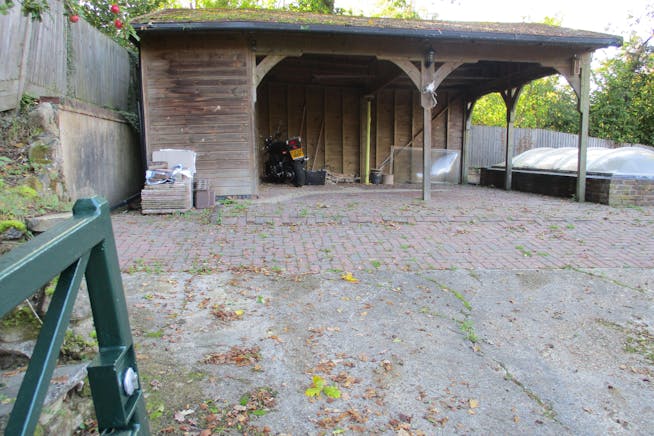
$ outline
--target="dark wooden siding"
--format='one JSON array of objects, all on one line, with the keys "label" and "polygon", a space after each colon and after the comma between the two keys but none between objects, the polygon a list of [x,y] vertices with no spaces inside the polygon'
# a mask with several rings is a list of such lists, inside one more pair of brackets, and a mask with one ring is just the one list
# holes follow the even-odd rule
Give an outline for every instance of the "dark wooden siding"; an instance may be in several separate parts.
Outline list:
[{"label": "dark wooden siding", "polygon": [[332,172],[354,176],[359,174],[360,126],[360,91],[355,89],[291,85],[265,82],[258,87],[257,96],[258,113],[270,121],[257,124],[257,139],[260,145],[266,136],[274,135],[278,130],[282,138],[302,136],[305,153],[310,157],[308,169],[327,169]]},{"label": "dark wooden siding", "polygon": [[146,132],[147,152],[149,158],[153,150],[164,148],[189,149],[197,152],[197,178],[207,179],[217,195],[251,195],[256,193],[254,156],[252,134],[252,115],[251,78],[252,60],[246,45],[237,39],[224,38],[219,41],[195,38],[191,39],[178,39],[159,45],[143,41],[142,47],[143,63],[143,84],[146,113]]},{"label": "dark wooden siding", "polygon": [[[308,167],[318,169],[325,168],[332,172],[353,176],[360,176],[361,149],[363,138],[361,119],[366,110],[361,105],[363,92],[358,89],[332,87],[304,86],[274,83],[264,81],[257,91],[258,136],[258,142],[262,145],[264,137],[274,134],[278,128],[282,137],[302,135],[304,150],[310,158]],[[391,145],[395,147],[397,156],[395,166],[396,183],[417,182],[416,174],[422,172],[423,116],[419,92],[408,88],[387,88],[376,93],[372,104],[371,131],[371,168],[378,167],[390,155]],[[432,148],[461,150],[463,105],[460,99],[450,98],[444,93],[439,93],[438,104],[433,110],[432,133]],[[385,165],[384,172],[389,173],[389,165]]]}]

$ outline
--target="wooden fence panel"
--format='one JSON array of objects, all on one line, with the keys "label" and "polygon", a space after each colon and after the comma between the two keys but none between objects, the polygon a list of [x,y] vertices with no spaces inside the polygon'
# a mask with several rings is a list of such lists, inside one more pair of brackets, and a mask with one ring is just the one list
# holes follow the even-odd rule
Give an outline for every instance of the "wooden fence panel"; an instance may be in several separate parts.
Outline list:
[{"label": "wooden fence panel", "polygon": [[27,29],[30,24],[29,20],[22,18],[19,6],[14,6],[6,16],[0,15],[0,59],[3,59],[0,63],[0,111],[2,111],[14,108],[19,99],[19,83],[21,68],[21,62],[23,58],[23,46],[30,43],[26,36]]},{"label": "wooden fence panel", "polygon": [[67,23],[62,2],[52,1],[50,5],[50,11],[43,16],[42,22],[32,22],[30,26],[31,32],[28,55],[27,70],[23,72],[25,76],[25,86],[21,94],[26,93],[36,96],[55,96],[66,95],[67,87],[67,51],[66,47],[67,35]]},{"label": "wooden fence panel", "polygon": [[128,107],[130,83],[130,59],[126,50],[99,32],[89,24],[80,20],[77,24],[71,26],[71,44],[69,56],[72,62],[69,80],[69,96],[99,105],[126,110]]},{"label": "wooden fence panel", "polygon": [[[503,162],[505,158],[505,139],[506,131],[504,127],[486,126],[473,126],[471,134],[470,167],[487,167]],[[542,129],[531,129],[515,128],[515,155],[534,148],[545,147],[557,148],[578,146],[578,135]],[[619,143],[611,140],[596,138],[589,138],[589,147],[608,148],[615,148],[627,146],[643,146],[638,144]]]},{"label": "wooden fence panel", "polygon": [[124,110],[129,108],[130,60],[126,50],[82,20],[75,24],[69,23],[64,13],[63,1],[51,0],[49,13],[44,14],[42,22],[32,21],[21,14],[19,4],[12,8],[6,16],[0,15],[0,100],[0,111],[14,109],[24,92],[35,96],[69,96],[95,105]]}]

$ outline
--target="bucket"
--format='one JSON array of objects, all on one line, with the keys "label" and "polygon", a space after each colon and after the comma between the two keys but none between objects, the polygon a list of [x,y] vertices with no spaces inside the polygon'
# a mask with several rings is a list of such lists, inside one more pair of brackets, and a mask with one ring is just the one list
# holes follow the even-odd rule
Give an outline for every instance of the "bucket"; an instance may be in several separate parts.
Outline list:
[{"label": "bucket", "polygon": [[377,169],[371,169],[370,172],[370,183],[375,184],[381,184],[382,180],[382,177],[381,170]]},{"label": "bucket", "polygon": [[394,175],[392,174],[384,174],[382,177],[382,184],[387,185],[393,185],[394,183]]}]

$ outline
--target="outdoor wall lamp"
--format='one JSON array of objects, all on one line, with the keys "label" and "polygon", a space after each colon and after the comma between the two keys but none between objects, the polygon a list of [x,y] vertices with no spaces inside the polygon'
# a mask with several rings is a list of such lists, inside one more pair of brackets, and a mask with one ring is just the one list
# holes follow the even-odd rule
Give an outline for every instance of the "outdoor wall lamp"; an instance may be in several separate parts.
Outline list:
[{"label": "outdoor wall lamp", "polygon": [[429,67],[430,66],[434,63],[435,55],[435,51],[432,49],[434,48],[429,48],[427,52],[425,54],[425,66]]}]

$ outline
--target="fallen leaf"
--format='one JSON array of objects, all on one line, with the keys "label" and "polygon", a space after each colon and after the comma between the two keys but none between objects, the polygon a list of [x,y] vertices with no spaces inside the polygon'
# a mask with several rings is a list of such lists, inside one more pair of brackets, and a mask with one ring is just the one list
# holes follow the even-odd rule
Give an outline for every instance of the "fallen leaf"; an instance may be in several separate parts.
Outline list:
[{"label": "fallen leaf", "polygon": [[234,364],[238,366],[242,366],[253,365],[261,359],[260,348],[255,346],[250,348],[244,347],[234,346],[226,353],[213,353],[206,356],[203,363],[214,364],[228,364],[226,363]]},{"label": "fallen leaf", "polygon": [[341,276],[342,279],[349,282],[353,283],[357,283],[360,281],[354,277],[353,277],[352,273],[348,272],[347,272]]},{"label": "fallen leaf", "polygon": [[186,420],[186,416],[187,416],[194,413],[196,411],[192,409],[185,409],[187,410],[182,410],[175,412],[174,417],[175,421],[182,423]]},{"label": "fallen leaf", "polygon": [[341,397],[341,393],[339,389],[335,386],[324,386],[323,390],[326,395],[331,398],[339,398]]},{"label": "fallen leaf", "polygon": [[480,406],[478,400],[474,399],[470,399],[469,401],[469,405],[470,409],[474,409]]}]

